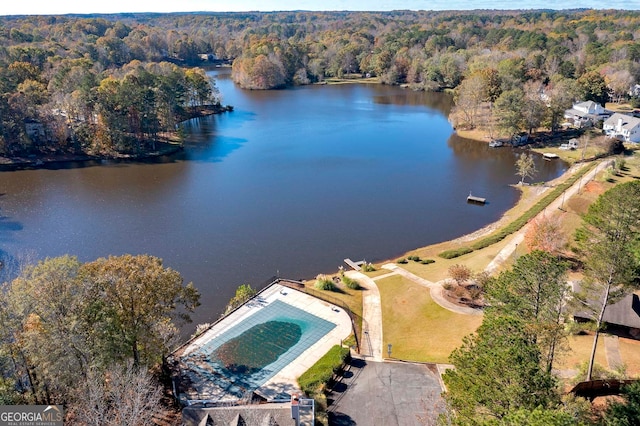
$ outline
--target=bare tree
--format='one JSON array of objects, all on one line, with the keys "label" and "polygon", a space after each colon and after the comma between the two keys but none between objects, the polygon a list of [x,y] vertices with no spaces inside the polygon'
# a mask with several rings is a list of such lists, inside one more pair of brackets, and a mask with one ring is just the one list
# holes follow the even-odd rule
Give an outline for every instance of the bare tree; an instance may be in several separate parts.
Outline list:
[{"label": "bare tree", "polygon": [[460,113],[460,117],[463,124],[469,128],[475,128],[478,111],[484,99],[485,87],[485,82],[481,75],[475,74],[462,81],[456,92],[456,105],[457,109]]},{"label": "bare tree", "polygon": [[627,93],[635,81],[633,76],[628,70],[624,69],[622,70],[616,70],[606,75],[607,85],[611,92],[616,103],[620,103]]},{"label": "bare tree", "polygon": [[522,185],[525,179],[533,176],[537,172],[533,158],[532,154],[523,153],[516,162],[516,166],[517,170],[516,175],[520,176],[521,180],[520,180],[519,184]]},{"label": "bare tree", "polygon": [[74,401],[70,404],[67,424],[106,426],[126,425],[135,426],[153,425],[152,416],[162,410],[160,400],[162,391],[146,368],[135,368],[131,362],[125,366],[113,366],[102,373],[97,370],[91,370],[84,381],[80,383],[74,397]]}]

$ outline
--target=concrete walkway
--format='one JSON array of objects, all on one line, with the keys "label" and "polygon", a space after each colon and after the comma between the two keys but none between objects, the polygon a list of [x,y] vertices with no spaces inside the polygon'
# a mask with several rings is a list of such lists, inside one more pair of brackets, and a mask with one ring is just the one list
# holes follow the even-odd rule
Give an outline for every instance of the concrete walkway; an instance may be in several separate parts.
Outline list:
[{"label": "concrete walkway", "polygon": [[486,273],[493,274],[512,256],[516,250],[518,245],[522,243],[526,234],[530,227],[531,222],[545,216],[547,210],[554,211],[561,209],[563,202],[569,199],[577,193],[591,180],[601,171],[612,165],[613,160],[603,160],[596,167],[585,175],[565,191],[564,196],[560,196],[549,205],[546,209],[541,212],[531,221],[509,237],[510,239],[507,244],[488,265],[485,269]]},{"label": "concrete walkway", "polygon": [[376,284],[371,278],[360,272],[356,271],[346,271],[345,275],[358,281],[365,290],[363,294],[363,326],[362,341],[360,345],[360,354],[375,361],[382,361],[383,331],[380,293]]},{"label": "concrete walkway", "polygon": [[624,365],[620,352],[619,347],[619,340],[618,336],[610,335],[604,335],[605,354],[609,369],[612,370],[616,370]]},{"label": "concrete walkway", "polygon": [[[483,315],[483,310],[458,305],[448,301],[443,295],[443,281],[434,283],[416,275],[393,263],[387,263],[381,267],[391,272],[372,278],[358,271],[346,271],[345,274],[351,278],[356,279],[366,290],[363,296],[363,341],[361,345],[361,354],[376,361],[382,361],[383,347],[382,313],[380,295],[378,288],[375,281],[397,274],[402,276],[417,284],[429,289],[432,299],[440,306],[455,313],[467,315]],[[507,244],[489,264],[484,270],[490,274],[494,273],[513,255],[518,245],[522,243],[530,225],[527,224],[517,232],[510,236]],[[611,165],[612,160],[606,160],[599,163],[596,167],[565,191],[565,195],[555,200],[542,212],[535,219],[544,216],[547,209],[554,211],[561,208],[563,202],[574,195],[600,172]],[[615,359],[615,351],[611,350],[613,358],[609,365],[621,363],[619,350]]]}]

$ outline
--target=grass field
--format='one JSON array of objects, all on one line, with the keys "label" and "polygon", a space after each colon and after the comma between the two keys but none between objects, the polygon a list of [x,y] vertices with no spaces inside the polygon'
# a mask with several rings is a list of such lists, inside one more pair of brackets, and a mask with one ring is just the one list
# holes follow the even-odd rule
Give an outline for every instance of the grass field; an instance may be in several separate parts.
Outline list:
[{"label": "grass field", "polygon": [[392,344],[392,358],[415,361],[446,363],[452,350],[461,345],[463,337],[474,332],[482,321],[482,316],[471,316],[456,314],[441,307],[432,300],[429,294],[429,290],[410,281],[401,276],[397,275],[378,280],[377,284],[380,291],[382,304],[383,332],[384,348],[388,343]]},{"label": "grass field", "polygon": [[[568,369],[573,369],[578,370],[583,362],[588,362],[593,344],[593,335],[573,335],[568,337],[566,344],[568,351],[561,352],[554,362],[554,368],[563,370]],[[598,341],[598,346],[596,352],[596,357],[595,362],[606,368],[608,367],[605,352],[603,335],[601,335]]]}]

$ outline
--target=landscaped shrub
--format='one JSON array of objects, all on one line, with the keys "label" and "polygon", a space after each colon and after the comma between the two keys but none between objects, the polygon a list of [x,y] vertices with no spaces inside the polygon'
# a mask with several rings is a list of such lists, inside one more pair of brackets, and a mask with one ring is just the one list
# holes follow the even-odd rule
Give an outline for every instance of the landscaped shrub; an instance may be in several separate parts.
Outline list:
[{"label": "landscaped shrub", "polygon": [[571,321],[567,321],[565,324],[565,330],[568,334],[573,335],[585,335],[590,332],[594,332],[596,328],[594,321],[585,322]]},{"label": "landscaped shrub", "polygon": [[467,292],[465,288],[461,286],[457,285],[451,290],[451,291],[454,297],[459,298],[457,299],[462,299],[466,298],[467,294]]},{"label": "landscaped shrub", "polygon": [[427,264],[435,263],[435,260],[431,259],[425,259],[421,260],[421,263],[426,265]]},{"label": "landscaped shrub", "polygon": [[350,336],[343,340],[343,342],[342,342],[345,347],[355,347],[357,343],[356,339],[354,334],[351,334]]},{"label": "landscaped shrub", "polygon": [[617,174],[622,171],[627,170],[626,164],[626,160],[623,158],[619,158],[615,160],[614,165],[614,169],[616,173]]},{"label": "landscaped shrub", "polygon": [[480,287],[476,285],[473,284],[471,285],[466,286],[466,289],[469,295],[469,297],[472,301],[476,301],[479,300],[483,293],[483,289]]},{"label": "landscaped shrub", "polygon": [[364,263],[361,268],[363,272],[371,272],[376,271],[376,269],[373,265],[372,263]]},{"label": "landscaped shrub", "polygon": [[347,288],[355,290],[361,289],[361,287],[357,280],[351,278],[345,275],[340,278]]},{"label": "landscaped shrub", "polygon": [[333,281],[329,276],[321,274],[317,276],[315,286],[314,286],[316,289],[328,291],[335,291],[336,287]]},{"label": "landscaped shrub", "polygon": [[307,395],[312,397],[316,394],[323,392],[331,380],[333,374],[339,372],[345,362],[349,357],[349,349],[338,345],[335,345],[319,360],[308,370],[299,377],[298,382],[302,391]]},{"label": "landscaped shrub", "polygon": [[406,264],[408,263],[407,259],[403,258],[400,259],[396,262],[399,264]]},{"label": "landscaped shrub", "polygon": [[449,277],[453,279],[459,286],[464,283],[470,279],[472,275],[472,271],[468,266],[460,264],[456,264],[449,267],[448,270]]},{"label": "landscaped shrub", "polygon": [[473,249],[472,249],[468,247],[461,247],[461,248],[444,251],[437,255],[445,259],[450,259],[454,258],[473,252]]},{"label": "landscaped shrub", "polygon": [[[556,187],[551,191],[542,199],[521,216],[496,233],[486,237],[474,243],[471,247],[474,250],[479,250],[489,246],[498,242],[505,238],[509,235],[520,230],[523,226],[546,208],[550,204],[559,197],[562,193],[576,182],[589,171],[591,170],[593,166],[586,166],[572,176],[564,183]],[[440,256],[444,258],[441,252]],[[453,257],[444,257],[449,259]]]}]

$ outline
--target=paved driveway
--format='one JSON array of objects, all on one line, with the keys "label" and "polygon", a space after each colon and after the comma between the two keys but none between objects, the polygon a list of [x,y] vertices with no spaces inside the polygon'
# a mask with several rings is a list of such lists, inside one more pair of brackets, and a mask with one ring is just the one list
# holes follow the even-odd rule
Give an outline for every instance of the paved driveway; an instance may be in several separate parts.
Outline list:
[{"label": "paved driveway", "polygon": [[394,362],[376,362],[369,360],[353,359],[351,368],[345,375],[343,380],[328,397],[330,425],[342,426],[351,425],[374,426],[389,426],[434,425],[443,404],[440,396],[441,388],[435,366],[430,365]]}]

